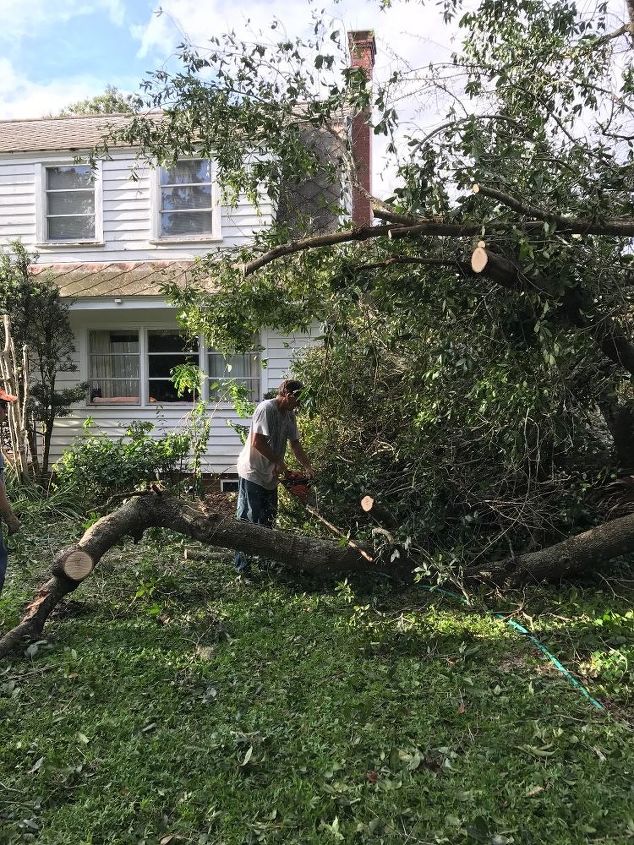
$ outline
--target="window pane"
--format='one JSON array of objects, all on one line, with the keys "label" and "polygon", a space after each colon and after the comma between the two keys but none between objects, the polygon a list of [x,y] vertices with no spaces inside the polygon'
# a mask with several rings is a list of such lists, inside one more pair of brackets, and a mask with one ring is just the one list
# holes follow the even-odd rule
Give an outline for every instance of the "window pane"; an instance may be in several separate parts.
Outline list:
[{"label": "window pane", "polygon": [[91,404],[139,404],[139,380],[128,380],[99,379],[90,381],[89,390],[89,400]]},{"label": "window pane", "polygon": [[139,353],[139,340],[138,331],[126,331],[94,330],[89,332],[89,347],[92,354],[119,353]]},{"label": "window pane", "polygon": [[161,189],[161,209],[168,211],[182,209],[210,209],[212,204],[211,189],[211,184],[198,186],[168,187]]},{"label": "window pane", "polygon": [[149,385],[149,401],[161,403],[168,402],[193,402],[193,396],[189,391],[185,391],[181,397],[178,396],[176,389],[171,380],[150,380]]},{"label": "window pane", "polygon": [[175,166],[171,168],[161,168],[160,173],[160,185],[188,184],[211,181],[211,162],[207,159],[200,160],[185,160],[177,162]]},{"label": "window pane", "polygon": [[260,367],[259,354],[255,352],[225,356],[216,352],[209,352],[208,360],[210,387],[210,400],[229,399],[226,388],[226,382],[232,380],[245,386],[248,390],[248,395],[251,400],[256,400],[259,396],[260,374]]},{"label": "window pane", "polygon": [[89,399],[92,404],[104,403],[139,404],[139,371],[140,363],[138,331],[91,330],[89,334]]},{"label": "window pane", "polygon": [[95,235],[94,216],[79,217],[53,217],[48,219],[48,225],[47,240],[54,240],[65,239],[68,240],[77,240],[94,239]]},{"label": "window pane", "polygon": [[150,353],[155,352],[197,352],[198,346],[198,338],[187,339],[181,334],[175,330],[150,330],[148,333],[148,350]]},{"label": "window pane", "polygon": [[150,355],[148,359],[149,378],[170,378],[172,369],[179,365],[186,364],[193,364],[197,366],[199,362],[198,353],[188,354],[172,354]]},{"label": "window pane", "polygon": [[167,212],[161,214],[161,235],[168,236],[185,235],[208,234],[212,234],[212,216],[211,211],[188,211],[172,213]]},{"label": "window pane", "polygon": [[83,214],[90,215],[94,214],[94,191],[82,191],[47,193],[48,207],[48,215],[77,214]]},{"label": "window pane", "polygon": [[234,355],[226,357],[218,353],[209,353],[209,374],[211,378],[229,378],[233,379],[250,378],[257,376],[257,356],[255,353]]},{"label": "window pane", "polygon": [[46,168],[47,186],[48,189],[88,188],[94,188],[93,175],[90,166],[86,165],[71,166],[53,167]]}]

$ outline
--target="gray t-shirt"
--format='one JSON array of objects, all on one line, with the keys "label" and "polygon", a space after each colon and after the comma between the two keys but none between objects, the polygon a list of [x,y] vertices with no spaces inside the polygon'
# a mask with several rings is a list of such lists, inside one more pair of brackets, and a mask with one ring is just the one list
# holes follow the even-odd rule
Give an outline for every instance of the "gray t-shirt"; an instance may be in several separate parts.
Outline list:
[{"label": "gray t-shirt", "polygon": [[274,464],[270,461],[256,449],[252,446],[254,434],[264,434],[268,439],[268,444],[280,462],[284,459],[288,440],[294,441],[299,439],[294,411],[281,411],[275,399],[262,401],[257,407],[252,419],[248,438],[239,456],[237,467],[239,476],[247,480],[254,482],[267,489],[275,489],[278,482],[273,473]]}]

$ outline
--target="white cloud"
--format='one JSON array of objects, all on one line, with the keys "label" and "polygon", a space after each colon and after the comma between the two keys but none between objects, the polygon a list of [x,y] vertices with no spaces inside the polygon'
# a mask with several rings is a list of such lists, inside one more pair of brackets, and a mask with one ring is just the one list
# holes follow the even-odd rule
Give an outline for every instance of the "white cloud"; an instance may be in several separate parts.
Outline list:
[{"label": "white cloud", "polygon": [[126,0],[60,0],[56,3],[49,0],[0,0],[0,17],[2,24],[0,31],[0,41],[11,43],[30,35],[40,33],[52,27],[56,22],[63,23],[78,17],[85,17],[105,10],[111,22],[117,26],[122,26],[125,20]]},{"label": "white cloud", "polygon": [[104,85],[103,80],[86,75],[67,79],[55,79],[43,84],[34,83],[18,74],[8,59],[0,57],[0,116],[4,119],[32,118],[49,114],[55,114],[70,103],[75,102],[102,92]]}]

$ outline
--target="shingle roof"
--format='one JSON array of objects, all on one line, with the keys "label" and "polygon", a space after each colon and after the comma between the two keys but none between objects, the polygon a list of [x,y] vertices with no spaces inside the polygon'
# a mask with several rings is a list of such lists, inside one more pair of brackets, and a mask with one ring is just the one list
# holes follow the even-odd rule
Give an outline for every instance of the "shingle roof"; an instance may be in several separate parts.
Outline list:
[{"label": "shingle roof", "polygon": [[111,130],[123,127],[130,119],[130,115],[122,114],[103,115],[0,121],[0,153],[65,150],[88,150],[98,144]]},{"label": "shingle roof", "polygon": [[95,262],[75,264],[41,264],[34,267],[33,272],[37,274],[46,273],[58,286],[63,297],[74,298],[147,296],[161,296],[161,286],[168,282],[174,282],[183,288],[191,279],[192,261],[145,261],[143,262],[117,262],[101,263]]}]

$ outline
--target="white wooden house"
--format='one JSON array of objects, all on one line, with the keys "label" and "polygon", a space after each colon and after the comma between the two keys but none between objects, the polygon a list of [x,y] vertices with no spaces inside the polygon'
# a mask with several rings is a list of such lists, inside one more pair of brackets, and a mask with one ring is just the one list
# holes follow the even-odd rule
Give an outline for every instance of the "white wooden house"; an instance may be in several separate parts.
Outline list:
[{"label": "white wooden house", "polygon": [[[115,437],[123,435],[132,420],[153,422],[157,436],[180,428],[192,402],[179,400],[168,374],[177,363],[194,360],[209,377],[204,395],[214,419],[205,463],[206,471],[232,475],[241,442],[226,421],[238,419],[232,405],[209,396],[208,384],[228,376],[244,380],[257,400],[290,373],[294,353],[312,341],[309,335],[285,336],[267,329],[253,343],[262,351],[225,360],[201,341],[193,351],[179,333],[174,309],[161,297],[160,286],[168,277],[184,283],[195,258],[219,247],[228,249],[249,243],[258,230],[269,225],[276,211],[265,203],[258,211],[246,200],[233,207],[223,206],[220,186],[216,183],[213,160],[183,159],[170,169],[140,164],[134,150],[117,147],[93,170],[86,164],[77,164],[77,157],[88,152],[114,126],[127,119],[123,114],[87,117],[0,121],[0,249],[19,238],[28,249],[39,253],[38,268],[51,272],[64,297],[71,299],[71,323],[75,335],[77,372],[63,375],[67,382],[89,382],[86,400],[76,405],[71,416],[57,420],[51,448],[52,462],[83,432],[86,418],[94,420],[93,430]],[[362,33],[368,50],[374,50],[370,33]]]}]

